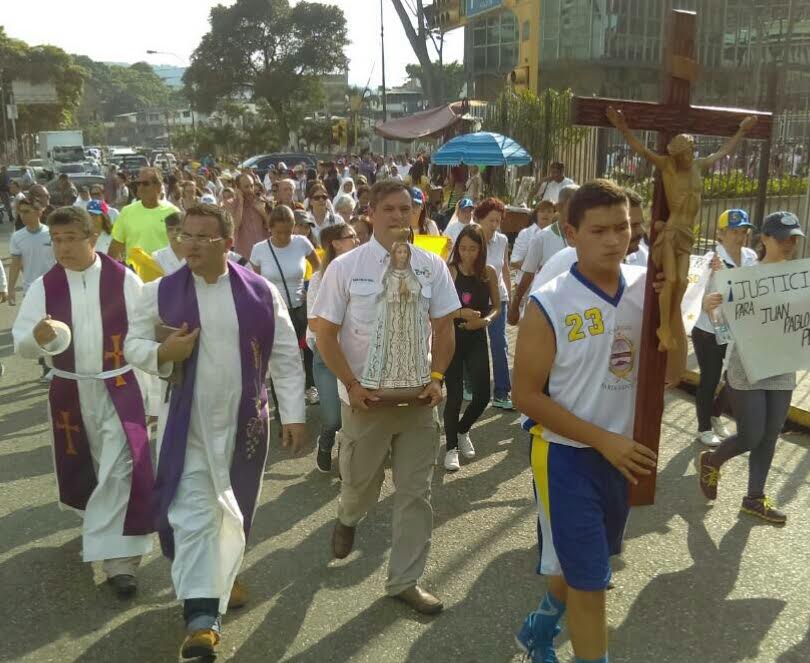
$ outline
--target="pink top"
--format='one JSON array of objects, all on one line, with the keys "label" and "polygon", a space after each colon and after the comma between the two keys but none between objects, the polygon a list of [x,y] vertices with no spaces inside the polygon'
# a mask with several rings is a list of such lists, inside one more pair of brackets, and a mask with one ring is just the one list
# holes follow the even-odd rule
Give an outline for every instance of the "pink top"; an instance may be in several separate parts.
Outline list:
[{"label": "pink top", "polygon": [[253,248],[255,244],[266,239],[266,236],[262,217],[258,211],[250,205],[245,205],[241,212],[241,222],[238,221],[237,217],[239,209],[235,207],[228,207],[234,216],[234,221],[239,224],[235,234],[235,240],[234,251],[243,257],[249,259]]}]

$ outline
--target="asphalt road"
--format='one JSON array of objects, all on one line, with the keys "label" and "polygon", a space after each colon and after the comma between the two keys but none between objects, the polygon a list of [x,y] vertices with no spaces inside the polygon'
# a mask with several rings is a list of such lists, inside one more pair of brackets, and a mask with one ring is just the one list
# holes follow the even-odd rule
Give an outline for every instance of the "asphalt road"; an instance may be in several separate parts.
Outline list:
[{"label": "asphalt road", "polygon": [[[489,409],[471,433],[479,456],[452,476],[437,468],[434,480],[435,530],[424,585],[444,598],[446,611],[436,618],[422,618],[382,594],[390,543],[391,483],[387,477],[380,503],[359,528],[355,551],[343,562],[331,561],[330,540],[339,485],[337,477],[316,473],[312,454],[294,460],[277,448],[272,449],[242,577],[252,593],[249,605],[226,615],[220,661],[255,662],[498,663],[522,660],[512,636],[544,591],[544,580],[533,573],[537,560],[534,507],[525,435],[518,430],[516,414]],[[810,660],[810,572],[808,562],[808,437],[786,434],[779,443],[768,491],[789,513],[789,526],[778,530],[737,515],[747,476],[746,459],[735,459],[725,469],[717,505],[707,506],[698,492],[695,474],[694,409],[691,398],[678,392],[667,397],[657,504],[632,512],[623,556],[616,562],[616,589],[608,594],[611,661],[639,663],[731,662],[805,663]],[[0,660],[33,662],[176,662],[183,633],[181,610],[173,595],[168,562],[153,552],[140,568],[140,592],[130,604],[113,598],[98,567],[81,563],[79,518],[58,510],[45,415],[46,388],[38,382],[37,364],[14,357],[10,331],[15,309],[0,304],[0,358],[7,368],[0,385]],[[565,629],[560,638],[560,661],[573,658]],[[0,253],[7,259],[7,232],[0,231]]]}]

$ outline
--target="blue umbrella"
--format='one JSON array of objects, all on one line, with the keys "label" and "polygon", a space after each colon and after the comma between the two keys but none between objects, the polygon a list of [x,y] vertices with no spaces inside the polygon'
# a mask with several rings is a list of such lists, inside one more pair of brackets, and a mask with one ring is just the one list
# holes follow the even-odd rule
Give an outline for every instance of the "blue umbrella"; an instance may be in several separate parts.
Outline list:
[{"label": "blue umbrella", "polygon": [[476,132],[455,137],[442,146],[439,150],[432,155],[431,162],[438,165],[458,165],[462,163],[470,165],[491,166],[500,166],[525,165],[530,163],[532,159],[527,151],[512,139],[496,133],[486,132]]}]

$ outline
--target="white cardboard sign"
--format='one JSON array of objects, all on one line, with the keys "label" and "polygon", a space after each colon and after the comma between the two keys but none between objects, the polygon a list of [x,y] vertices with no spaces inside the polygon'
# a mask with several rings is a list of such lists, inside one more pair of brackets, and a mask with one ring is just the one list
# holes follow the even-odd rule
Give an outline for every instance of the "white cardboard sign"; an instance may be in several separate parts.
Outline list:
[{"label": "white cardboard sign", "polygon": [[687,335],[691,333],[701,313],[703,296],[711,275],[711,262],[715,254],[711,252],[703,256],[690,256],[690,263],[687,289],[683,298],[681,307],[684,325]]},{"label": "white cardboard sign", "polygon": [[722,307],[748,379],[753,382],[769,377],[810,368],[810,259],[804,259],[725,270],[717,275],[717,284],[724,296]]}]

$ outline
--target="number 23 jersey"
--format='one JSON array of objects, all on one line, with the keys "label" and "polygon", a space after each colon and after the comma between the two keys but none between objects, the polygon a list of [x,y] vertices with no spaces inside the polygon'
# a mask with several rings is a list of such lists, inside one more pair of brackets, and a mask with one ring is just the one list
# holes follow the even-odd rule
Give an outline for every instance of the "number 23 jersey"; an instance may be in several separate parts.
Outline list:
[{"label": "number 23 jersey", "polygon": [[[575,263],[571,269],[535,291],[531,297],[540,307],[553,329],[556,339],[556,355],[548,379],[548,394],[555,401],[580,418],[602,428],[632,438],[646,273],[645,268],[621,265],[620,286],[612,298],[582,275]],[[550,442],[579,447],[588,446],[545,429],[542,436]],[[534,422],[527,422],[529,431]]]}]

